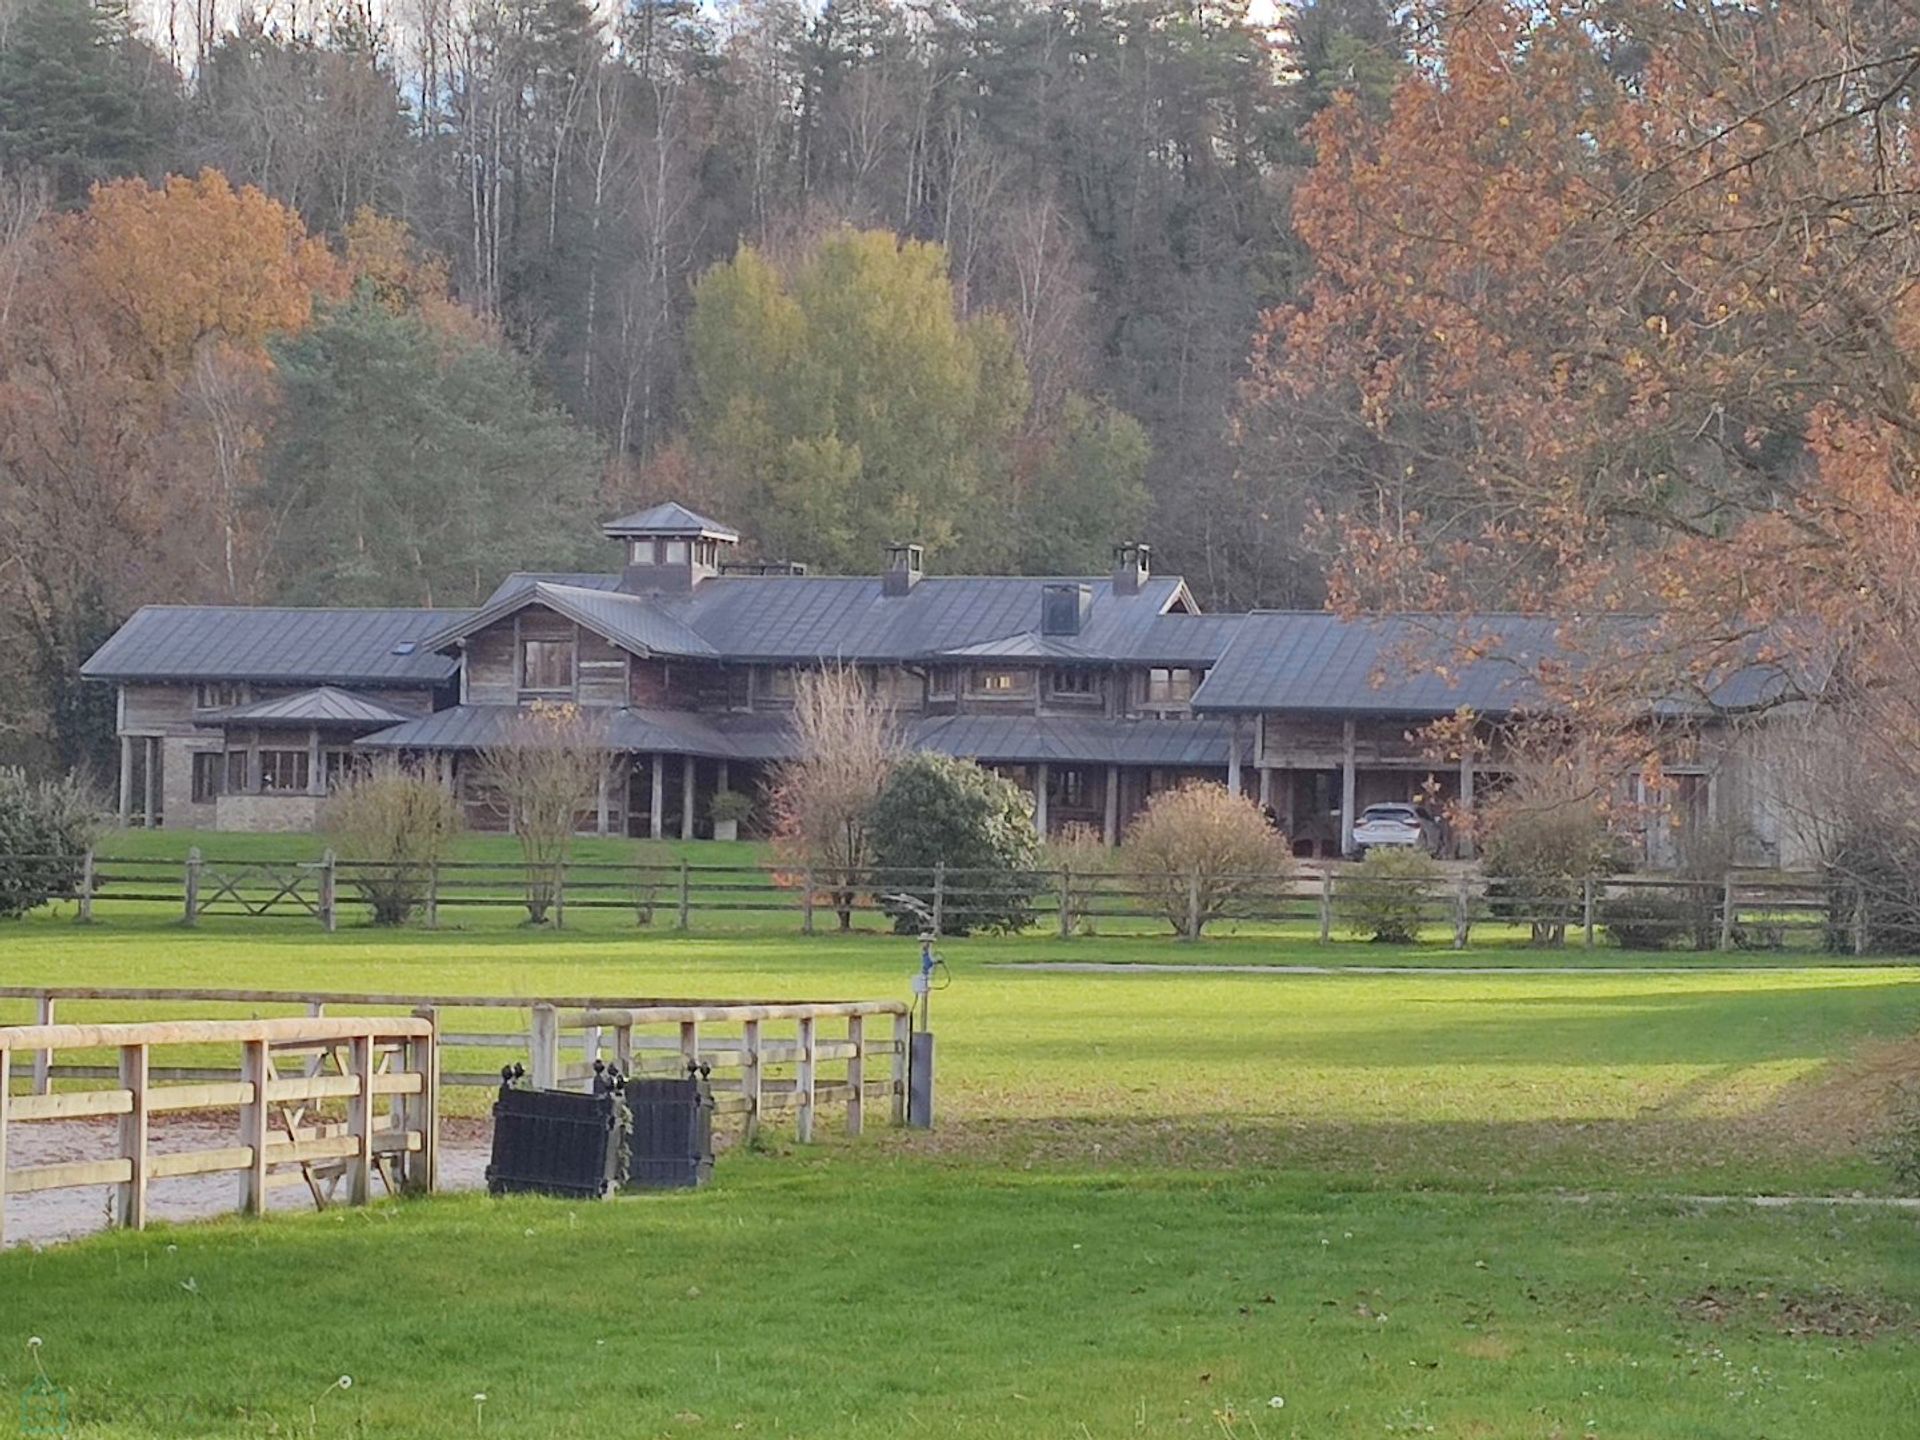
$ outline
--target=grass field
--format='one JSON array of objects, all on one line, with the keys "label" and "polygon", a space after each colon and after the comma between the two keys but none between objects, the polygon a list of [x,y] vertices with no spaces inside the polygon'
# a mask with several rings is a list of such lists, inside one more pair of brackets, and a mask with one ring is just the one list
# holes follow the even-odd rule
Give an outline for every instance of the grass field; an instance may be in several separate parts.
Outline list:
[{"label": "grass field", "polygon": [[[85,1435],[472,1435],[1041,1436],[1869,1437],[1910,1435],[1920,1391],[1920,1216],[1882,1206],[1709,1204],[1702,1196],[1891,1194],[1871,1144],[1896,1079],[1919,1072],[1920,971],[1896,965],[1445,975],[1458,961],[1539,965],[1542,955],[1503,942],[1454,954],[1245,934],[1196,947],[1150,938],[948,942],[955,983],[934,1002],[941,1047],[940,1129],[724,1155],[710,1190],[590,1206],[458,1196],[352,1212],[155,1230],[0,1258],[0,1400],[32,1381],[29,1335]],[[321,934],[311,923],[211,921],[195,932],[140,914],[82,927],[49,915],[0,929],[0,983],[204,985],[484,993],[903,995],[912,943],[882,936],[646,932],[612,924],[534,932],[495,912],[462,930]],[[1426,967],[1405,975],[1067,974],[1012,968],[1005,961],[1131,959],[1323,964],[1332,954]]]}]

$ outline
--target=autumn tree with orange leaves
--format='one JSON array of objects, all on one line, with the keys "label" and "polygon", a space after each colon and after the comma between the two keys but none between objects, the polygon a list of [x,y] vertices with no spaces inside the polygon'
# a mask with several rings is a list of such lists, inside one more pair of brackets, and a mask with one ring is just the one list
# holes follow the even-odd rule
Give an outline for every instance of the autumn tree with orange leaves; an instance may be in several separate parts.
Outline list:
[{"label": "autumn tree with orange leaves", "polygon": [[1920,163],[1912,101],[1920,65],[1913,0],[1861,8],[1834,0],[1756,9],[1629,0],[1627,4],[1479,5],[1423,13],[1430,48],[1399,84],[1384,119],[1337,100],[1310,132],[1317,162],[1298,193],[1294,221],[1315,267],[1298,300],[1264,315],[1238,417],[1241,464],[1250,479],[1311,513],[1337,607],[1535,608],[1575,617],[1635,608],[1662,616],[1656,627],[1578,667],[1562,696],[1605,729],[1668,689],[1701,691],[1756,652],[1777,660],[1785,677],[1826,680],[1875,765],[1920,792],[1920,318],[1920,235],[1908,214]]}]

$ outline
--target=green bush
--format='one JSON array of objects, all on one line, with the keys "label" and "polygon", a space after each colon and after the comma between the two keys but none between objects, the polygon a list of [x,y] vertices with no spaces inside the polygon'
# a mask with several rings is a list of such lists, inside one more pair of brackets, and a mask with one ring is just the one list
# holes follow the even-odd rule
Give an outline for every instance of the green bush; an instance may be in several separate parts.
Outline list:
[{"label": "green bush", "polygon": [[1349,932],[1379,943],[1409,944],[1417,941],[1425,907],[1441,869],[1430,856],[1412,846],[1401,849],[1372,847],[1359,864],[1338,878],[1336,896]]},{"label": "green bush", "polygon": [[57,896],[70,893],[79,885],[83,856],[93,842],[101,821],[101,808],[83,785],[69,778],[33,781],[19,768],[0,768],[0,917],[16,918]]},{"label": "green bush", "polygon": [[[1038,850],[1030,799],[1018,785],[971,762],[932,753],[917,753],[898,762],[872,805],[868,821],[875,867],[884,872],[875,885],[882,895],[905,894],[931,909],[936,866],[945,865],[948,874],[942,908],[942,932],[961,936],[977,930],[1015,932],[1031,922]],[[916,933],[922,921],[910,906],[887,904],[899,933]]]},{"label": "green bush", "polygon": [[754,798],[745,792],[730,790],[716,790],[711,797],[708,807],[709,819],[715,823],[743,823],[752,816],[754,809]]}]

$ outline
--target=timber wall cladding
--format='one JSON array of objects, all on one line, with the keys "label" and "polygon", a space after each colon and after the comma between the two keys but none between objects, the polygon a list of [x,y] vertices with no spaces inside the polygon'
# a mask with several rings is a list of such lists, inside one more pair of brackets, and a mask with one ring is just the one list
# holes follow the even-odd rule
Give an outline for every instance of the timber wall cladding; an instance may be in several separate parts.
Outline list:
[{"label": "timber wall cladding", "polygon": [[516,667],[514,620],[510,618],[478,632],[468,640],[465,658],[467,682],[467,699],[474,704],[515,704],[518,698]]},{"label": "timber wall cladding", "polygon": [[584,629],[577,629],[577,699],[583,705],[616,706],[625,705],[628,685],[626,653],[600,636]]}]

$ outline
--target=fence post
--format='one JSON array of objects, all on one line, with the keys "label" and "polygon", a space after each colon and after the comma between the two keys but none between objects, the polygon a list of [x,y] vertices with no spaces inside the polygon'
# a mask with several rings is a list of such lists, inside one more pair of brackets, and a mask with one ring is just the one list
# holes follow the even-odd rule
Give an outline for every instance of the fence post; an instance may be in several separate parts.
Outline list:
[{"label": "fence post", "polygon": [[745,1141],[750,1144],[757,1138],[759,1129],[762,1085],[761,1040],[761,1022],[756,1019],[743,1022],[743,1060],[741,1086],[745,1102]]},{"label": "fence post", "polygon": [[439,865],[437,859],[429,862],[425,903],[425,923],[428,929],[437,929],[438,921],[438,883]]},{"label": "fence post", "polygon": [[815,1050],[815,1019],[810,1014],[799,1021],[799,1054],[796,1082],[796,1099],[797,1109],[796,1138],[801,1143],[810,1143],[813,1137],[816,1079]]},{"label": "fence post", "polygon": [[271,1108],[268,1099],[268,1079],[271,1070],[268,1041],[245,1041],[243,1078],[251,1087],[251,1100],[240,1110],[240,1143],[251,1151],[249,1165],[241,1174],[241,1207],[247,1214],[260,1215],[265,1214],[267,1203],[267,1149]]},{"label": "fence post", "polygon": [[185,864],[184,881],[184,904],[183,925],[192,926],[197,923],[199,882],[201,863],[201,852],[196,846],[189,849]]},{"label": "fence post", "polygon": [[[52,1050],[43,1048],[34,1052],[32,1063],[32,1094],[44,1096],[51,1093],[51,1072]],[[55,1022],[56,1001],[50,994],[43,993],[36,1000],[36,1025],[50,1025]]]},{"label": "fence post", "polygon": [[77,918],[80,923],[90,923],[93,918],[93,902],[95,883],[95,850],[90,845],[83,855],[81,871]]},{"label": "fence post", "polygon": [[856,1138],[862,1133],[864,1105],[864,1061],[865,1055],[864,1032],[864,1017],[857,1013],[848,1017],[847,1038],[854,1051],[847,1064],[847,1078],[849,1089],[847,1120],[847,1134]]},{"label": "fence post", "polygon": [[1457,883],[1454,907],[1454,928],[1453,949],[1464,950],[1468,942],[1470,926],[1470,879],[1463,873]]},{"label": "fence post", "polygon": [[1059,934],[1062,939],[1070,938],[1072,932],[1073,912],[1071,897],[1072,874],[1070,865],[1063,865],[1059,873],[1058,883],[1059,905]]},{"label": "fence post", "polygon": [[348,1104],[348,1134],[356,1141],[355,1150],[348,1162],[349,1204],[366,1205],[371,1199],[373,1165],[375,1048],[371,1032],[351,1038],[349,1049],[356,1088]]},{"label": "fence post", "polygon": [[1864,885],[1856,882],[1854,900],[1854,912],[1852,928],[1853,953],[1857,956],[1866,955],[1868,947],[1868,915]]},{"label": "fence post", "polygon": [[123,1228],[144,1229],[147,1217],[149,1116],[149,1049],[144,1043],[121,1047],[119,1065],[119,1084],[130,1094],[131,1108],[118,1122],[120,1156],[129,1163],[129,1178],[116,1187],[115,1223]]},{"label": "fence post", "polygon": [[893,1048],[891,1071],[890,1123],[895,1126],[905,1126],[907,1110],[908,1062],[911,1045],[911,1014],[905,1010],[895,1014],[893,1032]]},{"label": "fence post", "polygon": [[414,1017],[428,1021],[433,1029],[428,1036],[410,1042],[405,1054],[406,1068],[421,1074],[421,1089],[406,1108],[407,1120],[402,1129],[418,1129],[422,1135],[419,1151],[407,1151],[402,1163],[407,1189],[432,1194],[437,1188],[437,1139],[440,1081],[439,1045],[440,1020],[437,1006],[415,1008]]},{"label": "fence post", "polygon": [[1319,913],[1319,942],[1325,944],[1330,942],[1332,925],[1333,895],[1333,879],[1330,871],[1322,871],[1318,905]]},{"label": "fence post", "polygon": [[1735,925],[1736,888],[1733,873],[1729,871],[1723,880],[1722,909],[1718,949],[1724,952],[1733,949]]},{"label": "fence post", "polygon": [[1583,932],[1585,948],[1592,949],[1595,943],[1597,892],[1596,882],[1592,875],[1587,875],[1583,882]]},{"label": "fence post", "polygon": [[1186,940],[1196,942],[1200,939],[1200,914],[1199,881],[1198,872],[1194,871],[1189,874],[1188,880]]},{"label": "fence post", "polygon": [[11,1094],[11,1075],[12,1051],[6,1048],[0,1048],[0,1244],[5,1244],[5,1212],[7,1187],[9,1110]]},{"label": "fence post", "polygon": [[553,908],[554,922],[556,930],[564,928],[565,918],[565,859],[555,860],[553,883]]},{"label": "fence post", "polygon": [[337,859],[334,851],[329,847],[323,854],[321,865],[319,905],[321,922],[325,931],[331,933],[335,931],[337,922]]},{"label": "fence post", "polygon": [[542,1089],[557,1088],[559,1068],[558,1057],[559,1040],[557,1011],[552,1004],[537,1003],[531,1008],[529,1035],[529,1069],[534,1087]]},{"label": "fence post", "polygon": [[808,866],[803,871],[802,927],[805,935],[810,936],[814,934],[814,879],[812,867]]},{"label": "fence post", "polygon": [[941,938],[943,932],[945,899],[945,861],[936,861],[934,876],[931,929],[935,939]]},{"label": "fence post", "polygon": [[678,928],[683,931],[690,929],[690,877],[689,862],[683,858],[680,863],[678,901]]}]

